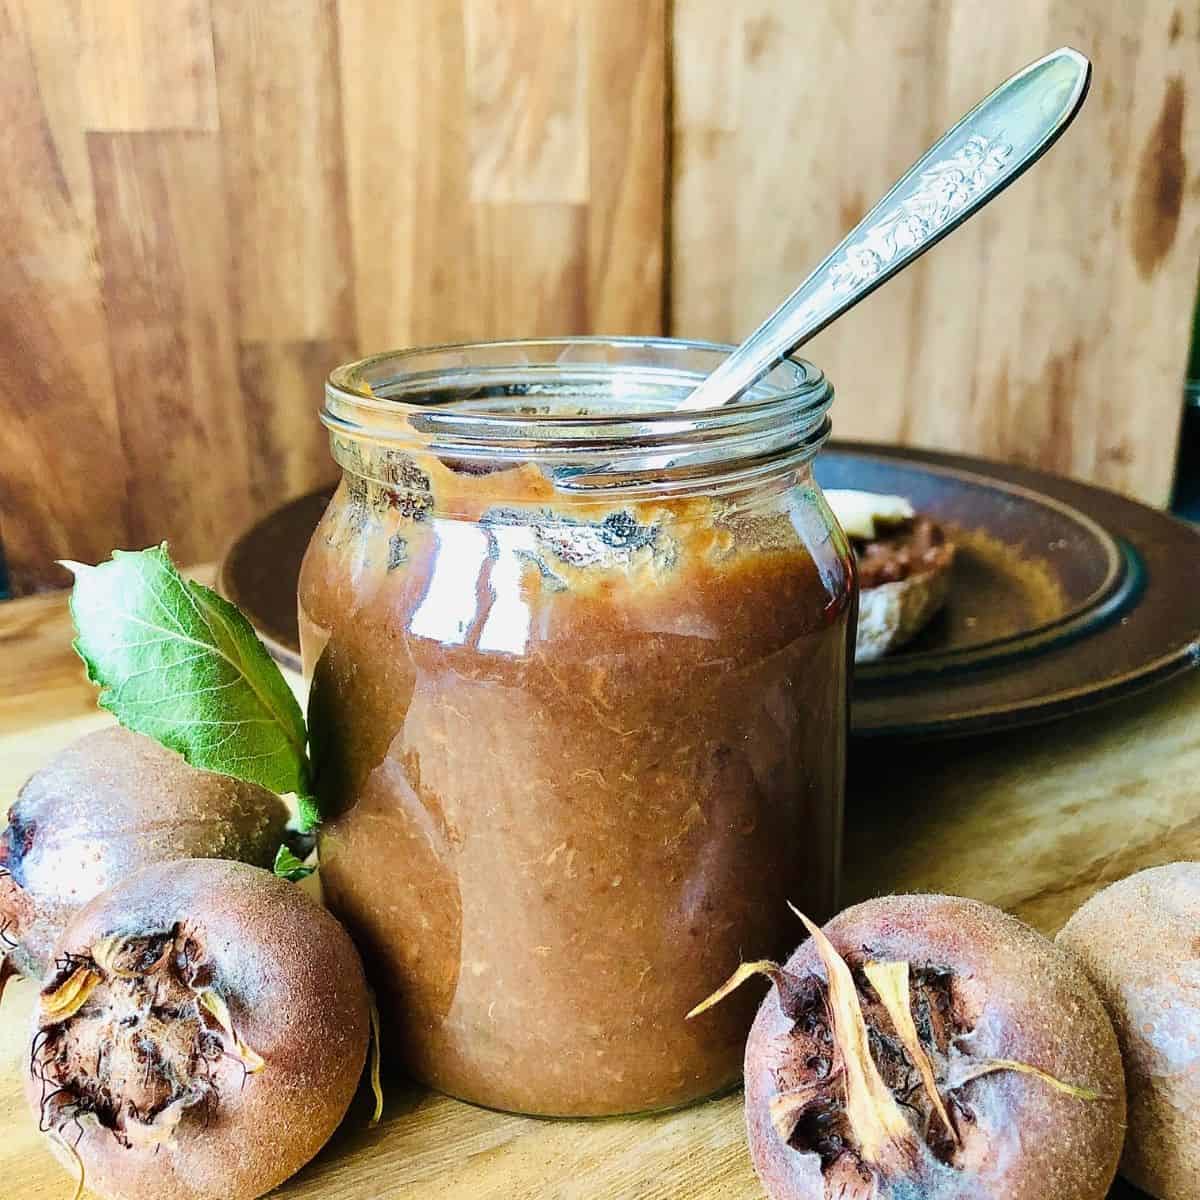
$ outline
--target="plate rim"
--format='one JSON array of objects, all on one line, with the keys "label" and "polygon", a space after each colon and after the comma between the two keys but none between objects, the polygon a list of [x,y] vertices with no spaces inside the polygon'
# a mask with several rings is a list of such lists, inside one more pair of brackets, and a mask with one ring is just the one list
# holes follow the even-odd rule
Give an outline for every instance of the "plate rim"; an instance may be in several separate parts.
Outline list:
[{"label": "plate rim", "polygon": [[[1171,648],[1143,660],[1121,673],[1030,698],[975,705],[946,716],[924,718],[915,722],[893,719],[868,722],[861,716],[861,701],[882,697],[851,696],[851,726],[854,739],[921,741],[963,737],[1045,724],[1115,703],[1200,667],[1200,605],[1188,635]],[[1144,558],[1144,548],[1129,518],[1152,525],[1160,537],[1189,542],[1188,549],[1200,553],[1200,529],[1168,512],[1099,485],[1022,464],[1009,463],[927,447],[908,447],[844,439],[831,442],[829,447],[865,457],[895,459],[921,466],[961,468],[1004,482],[1014,482],[1055,499],[1092,497],[1116,509],[1126,520],[1098,523],[1119,543],[1124,542]],[[953,676],[946,673],[910,676],[917,689],[935,681],[944,688],[964,679],[1000,678],[1020,670],[1041,656],[1014,657]],[[1162,596],[1162,586],[1156,587],[1151,563],[1144,566],[1147,578],[1130,605],[1122,611],[1125,619]],[[1114,624],[1111,619],[1048,651],[1077,656],[1088,645],[1089,635],[1112,635]],[[904,697],[893,698],[889,707],[901,708]]]},{"label": "plate rim", "polygon": [[[959,479],[990,492],[1000,491],[1055,511],[1084,529],[1105,554],[1105,577],[1087,597],[1057,616],[1032,628],[962,647],[929,651],[901,652],[856,667],[856,677],[868,685],[877,680],[906,678],[996,665],[1006,660],[1051,648],[1071,638],[1085,636],[1093,626],[1091,619],[1098,609],[1110,606],[1099,618],[1100,622],[1111,620],[1122,611],[1126,603],[1135,602],[1139,581],[1139,556],[1129,547],[1134,556],[1132,562],[1120,539],[1075,506],[1046,493],[1017,483],[989,477],[973,469],[926,463],[916,459],[900,459],[920,466],[928,474]],[[895,456],[853,453],[854,458],[879,462],[896,461]],[[846,443],[830,443],[826,452],[838,453]]]}]

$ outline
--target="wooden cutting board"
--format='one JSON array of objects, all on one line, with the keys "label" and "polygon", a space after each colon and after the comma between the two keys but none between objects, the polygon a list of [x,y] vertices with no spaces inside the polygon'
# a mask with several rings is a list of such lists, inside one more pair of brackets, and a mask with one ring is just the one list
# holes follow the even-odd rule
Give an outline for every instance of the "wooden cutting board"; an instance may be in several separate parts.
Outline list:
[{"label": "wooden cutting board", "polygon": [[[945,890],[995,902],[1051,934],[1098,886],[1144,867],[1200,854],[1200,676],[1194,675],[1097,713],[1041,729],[935,746],[889,747],[852,760],[847,817],[846,901],[894,890]],[[367,1098],[360,1094],[337,1136],[314,1162],[275,1194],[297,1200],[415,1200],[436,1194],[442,1200],[747,1200],[762,1196],[746,1153],[738,1094],[663,1116],[582,1122],[537,1120],[484,1111],[391,1079],[384,1122],[369,1128]],[[63,595],[50,595],[0,605],[0,806],[10,802],[22,780],[69,740],[109,719],[95,710],[94,695],[70,649],[70,626]],[[6,1200],[70,1200],[72,1183],[47,1150],[21,1095],[34,986],[23,981],[11,986],[0,1008],[0,1186]]]}]

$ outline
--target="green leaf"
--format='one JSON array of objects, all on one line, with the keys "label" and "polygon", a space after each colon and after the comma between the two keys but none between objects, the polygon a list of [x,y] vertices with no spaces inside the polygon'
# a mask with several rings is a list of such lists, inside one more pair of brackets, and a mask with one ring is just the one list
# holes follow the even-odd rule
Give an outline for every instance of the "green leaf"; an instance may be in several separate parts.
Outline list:
[{"label": "green leaf", "polygon": [[94,567],[65,562],[76,575],[70,605],[77,633],[74,648],[86,665],[89,678],[101,687],[99,703],[129,728],[152,737],[183,755],[192,765],[257,783],[278,793],[297,795],[303,827],[310,830],[320,819],[311,791],[305,726],[300,707],[279,670],[240,611],[206,587],[181,577],[163,546],[135,552],[115,551],[111,560]]},{"label": "green leaf", "polygon": [[322,816],[316,797],[306,787],[305,791],[296,793],[298,821],[298,826],[301,832],[309,833],[314,831],[321,824]]},{"label": "green leaf", "polygon": [[307,866],[286,845],[281,845],[277,852],[273,869],[275,875],[293,882],[297,882],[311,875],[316,867]]}]

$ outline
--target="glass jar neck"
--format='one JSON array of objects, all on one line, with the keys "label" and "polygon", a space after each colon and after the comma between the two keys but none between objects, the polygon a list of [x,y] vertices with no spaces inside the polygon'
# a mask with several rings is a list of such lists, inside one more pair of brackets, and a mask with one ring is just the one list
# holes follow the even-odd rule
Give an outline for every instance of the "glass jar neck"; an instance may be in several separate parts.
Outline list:
[{"label": "glass jar neck", "polygon": [[688,408],[689,393],[726,355],[728,347],[664,339],[575,338],[453,346],[377,356],[336,369],[329,378],[322,419],[330,431],[334,456],[345,470],[387,486],[428,486],[431,476],[450,478],[456,491],[486,491],[493,502],[553,498],[556,503],[724,493],[762,485],[810,461],[828,435],[832,388],[819,370],[803,360],[784,361],[740,400],[713,411]]}]

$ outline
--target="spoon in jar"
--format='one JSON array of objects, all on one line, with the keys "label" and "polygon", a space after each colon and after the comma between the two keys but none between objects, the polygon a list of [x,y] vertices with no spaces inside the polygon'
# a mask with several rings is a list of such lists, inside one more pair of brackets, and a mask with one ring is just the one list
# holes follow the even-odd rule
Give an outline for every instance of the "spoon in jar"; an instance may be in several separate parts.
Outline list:
[{"label": "spoon in jar", "polygon": [[680,404],[681,410],[715,409],[738,398],[791,353],[973,215],[1026,170],[1058,139],[1080,110],[1091,80],[1090,60],[1070,47],[1061,47],[1013,76],[977,105],[930,148],[790,296]]}]

